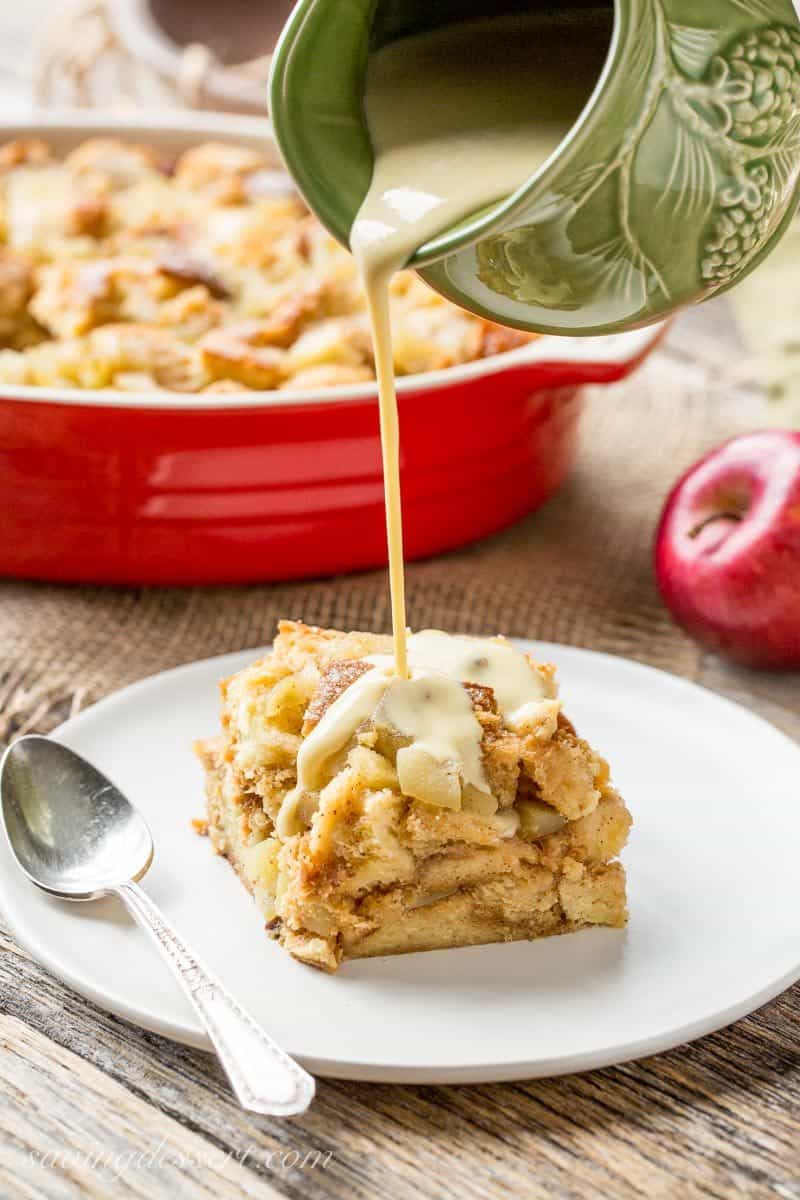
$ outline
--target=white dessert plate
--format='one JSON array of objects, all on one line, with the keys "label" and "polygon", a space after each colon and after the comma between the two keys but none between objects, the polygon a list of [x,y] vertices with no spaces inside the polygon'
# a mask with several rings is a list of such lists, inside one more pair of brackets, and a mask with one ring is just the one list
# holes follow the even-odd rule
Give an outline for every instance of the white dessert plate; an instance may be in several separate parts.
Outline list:
[{"label": "white dessert plate", "polygon": [[[558,666],[567,711],[582,733],[606,755],[636,821],[626,853],[631,919],[627,931],[595,930],[545,940],[350,962],[332,977],[298,964],[265,936],[257,910],[229,866],[189,824],[204,811],[201,771],[190,750],[193,738],[215,732],[218,724],[217,681],[254,659],[253,651],[187,665],[135,684],[63,724],[54,736],[98,764],[142,810],[154,834],[157,857],[143,885],[235,994],[286,1048],[317,1074],[378,1081],[457,1083],[545,1076],[596,1068],[662,1051],[714,1031],[751,1012],[800,977],[796,867],[800,848],[800,747],[750,712],[689,683],[632,662],[558,645],[523,643]],[[4,838],[0,837],[0,905],[15,934],[36,958],[81,994],[137,1025],[192,1045],[207,1046],[192,1013],[145,936],[113,900],[83,905],[58,902],[38,892],[16,869]]]}]

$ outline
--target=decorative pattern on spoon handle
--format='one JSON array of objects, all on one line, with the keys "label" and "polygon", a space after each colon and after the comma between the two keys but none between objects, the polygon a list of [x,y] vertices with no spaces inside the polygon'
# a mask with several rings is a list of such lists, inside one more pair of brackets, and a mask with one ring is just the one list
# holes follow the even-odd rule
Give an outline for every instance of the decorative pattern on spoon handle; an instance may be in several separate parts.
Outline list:
[{"label": "decorative pattern on spoon handle", "polygon": [[137,921],[153,939],[192,1003],[220,1058],[236,1095],[243,1107],[251,1111],[278,1116],[288,1116],[305,1112],[314,1097],[315,1081],[274,1042],[236,1001],[176,932],[158,908],[136,883],[128,882],[115,889]]}]

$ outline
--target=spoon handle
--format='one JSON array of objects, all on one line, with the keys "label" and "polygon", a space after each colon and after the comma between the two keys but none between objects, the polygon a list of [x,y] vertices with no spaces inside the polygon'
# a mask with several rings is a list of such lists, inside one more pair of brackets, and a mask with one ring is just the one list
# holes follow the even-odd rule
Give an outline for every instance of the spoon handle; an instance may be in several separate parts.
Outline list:
[{"label": "spoon handle", "polygon": [[190,1000],[217,1052],[239,1102],[247,1110],[269,1115],[286,1116],[302,1113],[309,1107],[315,1091],[315,1080],[280,1048],[236,1001],[168,922],[160,910],[137,884],[131,881],[114,889],[140,925],[150,934]]}]

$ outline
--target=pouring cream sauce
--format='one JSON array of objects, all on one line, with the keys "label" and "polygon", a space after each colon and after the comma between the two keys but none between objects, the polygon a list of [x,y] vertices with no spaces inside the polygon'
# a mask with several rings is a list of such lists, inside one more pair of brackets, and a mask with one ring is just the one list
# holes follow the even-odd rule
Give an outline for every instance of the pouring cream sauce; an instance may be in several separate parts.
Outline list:
[{"label": "pouring cream sauce", "polygon": [[491,686],[504,721],[513,728],[533,724],[545,705],[557,711],[544,678],[507,642],[451,636],[435,630],[409,636],[406,627],[399,455],[399,429],[390,323],[391,277],[427,242],[483,208],[508,197],[549,157],[577,119],[599,74],[608,47],[609,23],[590,9],[570,20],[552,12],[460,23],[392,42],[371,55],[366,79],[365,112],[375,155],[373,179],[351,231],[351,246],[364,285],[371,322],[378,385],[395,660],[381,657],[331,705],[299,749],[297,785],[286,797],[277,822],[283,837],[303,830],[313,814],[313,793],[324,787],[334,762],[367,719],[382,715],[409,743],[396,754],[403,793],[423,799],[434,775],[439,803],[460,808],[462,788],[490,796],[482,759],[482,730],[463,682]]},{"label": "pouring cream sauce", "polygon": [[459,23],[389,43],[371,56],[366,77],[365,111],[375,157],[373,179],[351,231],[351,245],[365,288],[372,327],[379,395],[396,673],[408,675],[399,468],[399,434],[389,311],[390,279],[424,244],[490,204],[506,198],[522,185],[557,147],[581,113],[608,47],[608,22],[590,9],[572,20],[539,13]]}]

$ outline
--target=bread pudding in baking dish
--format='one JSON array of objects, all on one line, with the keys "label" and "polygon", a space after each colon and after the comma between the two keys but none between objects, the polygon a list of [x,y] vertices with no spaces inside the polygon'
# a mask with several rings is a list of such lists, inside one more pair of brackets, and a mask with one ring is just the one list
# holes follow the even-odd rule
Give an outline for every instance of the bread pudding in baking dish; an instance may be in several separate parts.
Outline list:
[{"label": "bread pudding in baking dish", "polygon": [[[283,172],[274,170],[267,155],[236,144],[209,142],[191,147],[171,162],[149,145],[96,136],[59,159],[40,138],[20,139],[0,145],[0,381],[16,385],[196,394],[347,386],[374,379],[374,366],[363,295],[351,257],[310,214]],[[532,340],[532,335],[504,329],[459,309],[430,290],[413,272],[403,271],[391,286],[395,368],[399,376],[437,370],[492,355]]]},{"label": "bread pudding in baking dish", "polygon": [[[553,668],[533,661],[503,639],[460,638],[429,631],[408,638],[410,679],[391,674],[391,638],[363,633],[344,633],[283,621],[270,653],[222,684],[222,736],[196,744],[206,773],[209,836],[250,890],[272,936],[300,961],[333,972],[343,959],[542,937],[597,925],[620,927],[626,923],[625,874],[617,858],[627,839],[632,818],[610,780],[608,765],[578,734],[560,707]],[[430,727],[425,706],[447,717],[447,730]]]}]

